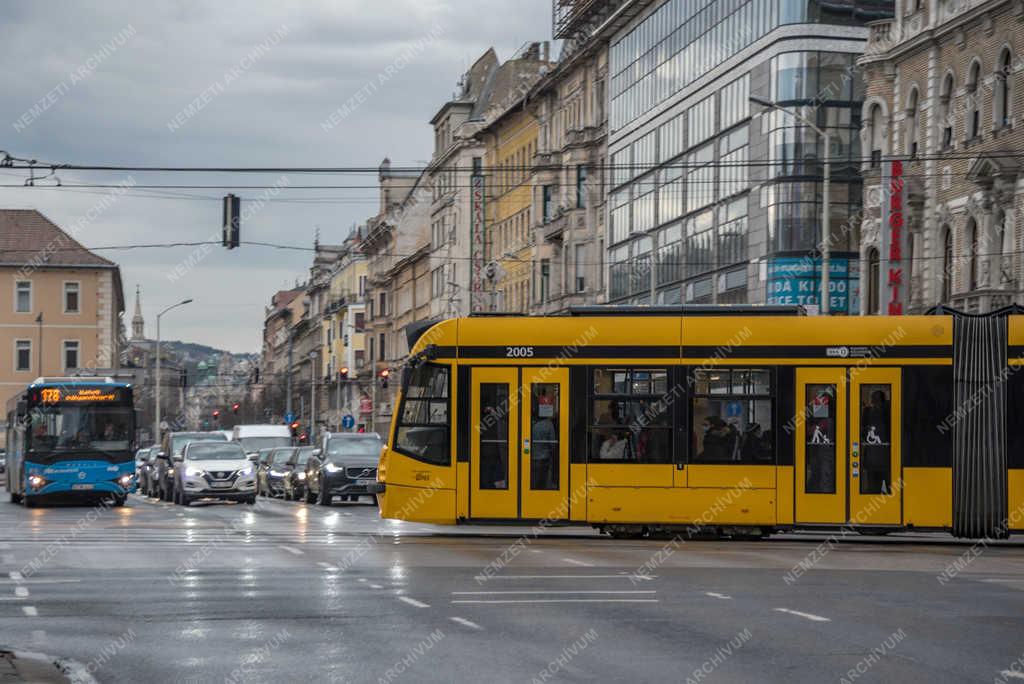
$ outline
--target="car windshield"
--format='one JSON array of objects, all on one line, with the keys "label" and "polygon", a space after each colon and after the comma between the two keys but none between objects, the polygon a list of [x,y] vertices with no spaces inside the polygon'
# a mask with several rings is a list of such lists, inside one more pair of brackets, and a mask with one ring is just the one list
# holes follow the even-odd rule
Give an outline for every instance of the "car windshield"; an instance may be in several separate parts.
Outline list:
[{"label": "car windshield", "polygon": [[131,439],[132,409],[127,407],[102,407],[57,405],[34,410],[31,415],[30,450],[37,453],[67,451],[93,448],[105,451],[123,451],[128,449]]},{"label": "car windshield", "polygon": [[185,445],[192,441],[218,441],[222,442],[227,441],[223,434],[217,433],[180,433],[182,434],[173,435],[171,439],[171,448],[172,454],[181,454]]},{"label": "car windshield", "polygon": [[291,442],[290,437],[284,436],[254,436],[252,437],[241,437],[238,441],[246,452],[254,452],[264,448],[285,447],[290,446]]},{"label": "car windshield", "polygon": [[225,460],[246,460],[246,455],[240,446],[234,443],[225,443],[221,444],[209,443],[195,443],[188,448],[187,455],[187,460],[194,461]]},{"label": "car windshield", "polygon": [[309,459],[312,455],[315,449],[312,447],[307,447],[298,449],[296,461],[296,465],[305,465]]},{"label": "car windshield", "polygon": [[273,465],[282,465],[286,464],[292,455],[293,452],[289,450],[282,450],[274,453],[269,460]]},{"label": "car windshield", "polygon": [[353,437],[351,438],[339,438],[331,439],[328,443],[328,457],[331,462],[340,463],[358,460],[364,462],[370,459],[375,461],[380,455],[382,443],[379,439],[371,437]]}]

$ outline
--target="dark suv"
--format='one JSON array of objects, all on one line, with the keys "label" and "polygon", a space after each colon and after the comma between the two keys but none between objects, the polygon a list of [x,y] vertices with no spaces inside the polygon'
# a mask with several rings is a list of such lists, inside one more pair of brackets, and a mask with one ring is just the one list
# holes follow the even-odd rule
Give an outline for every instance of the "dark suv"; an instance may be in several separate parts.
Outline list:
[{"label": "dark suv", "polygon": [[375,495],[369,493],[367,487],[376,480],[377,468],[383,444],[381,438],[375,433],[327,433],[322,440],[322,446],[306,465],[306,499],[310,504],[314,501],[325,506],[331,505],[334,496],[339,496],[343,500],[358,501],[360,496],[369,496],[376,500]]},{"label": "dark suv", "polygon": [[282,481],[283,496],[284,500],[298,501],[304,499],[306,495],[306,464],[316,450],[313,446],[292,447],[290,456],[285,465],[285,474]]}]

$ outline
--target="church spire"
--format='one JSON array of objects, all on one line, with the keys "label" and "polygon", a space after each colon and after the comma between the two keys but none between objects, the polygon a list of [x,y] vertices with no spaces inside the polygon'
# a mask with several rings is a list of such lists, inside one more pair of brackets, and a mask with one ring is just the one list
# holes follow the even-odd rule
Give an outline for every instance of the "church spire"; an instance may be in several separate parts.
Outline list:
[{"label": "church spire", "polygon": [[132,340],[145,340],[144,329],[144,320],[141,309],[141,304],[140,289],[138,284],[136,288],[135,311],[132,320]]}]

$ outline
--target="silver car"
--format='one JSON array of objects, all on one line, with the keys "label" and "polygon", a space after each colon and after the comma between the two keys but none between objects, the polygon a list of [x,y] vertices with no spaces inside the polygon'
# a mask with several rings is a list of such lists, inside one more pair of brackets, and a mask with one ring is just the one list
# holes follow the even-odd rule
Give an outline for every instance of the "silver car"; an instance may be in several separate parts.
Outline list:
[{"label": "silver car", "polygon": [[207,498],[240,501],[252,505],[256,500],[256,466],[237,442],[195,441],[187,444],[179,456],[174,456],[175,481],[173,491],[175,503],[187,506],[199,499]]}]

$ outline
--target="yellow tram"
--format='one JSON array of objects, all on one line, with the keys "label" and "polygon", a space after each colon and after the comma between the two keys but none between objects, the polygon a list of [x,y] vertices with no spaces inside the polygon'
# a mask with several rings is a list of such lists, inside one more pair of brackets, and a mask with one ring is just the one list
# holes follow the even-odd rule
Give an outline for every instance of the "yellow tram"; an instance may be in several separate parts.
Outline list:
[{"label": "yellow tram", "polygon": [[1024,319],[1015,309],[977,317],[942,309],[926,316],[805,317],[800,310],[774,307],[585,307],[561,316],[478,316],[444,321],[410,335],[411,354],[378,472],[377,490],[383,517],[442,524],[507,522],[593,525],[618,536],[698,527],[728,533],[846,525],[880,531],[909,528],[948,531],[960,537],[1000,537],[1024,528],[1024,430],[1016,420],[1024,406]]}]

